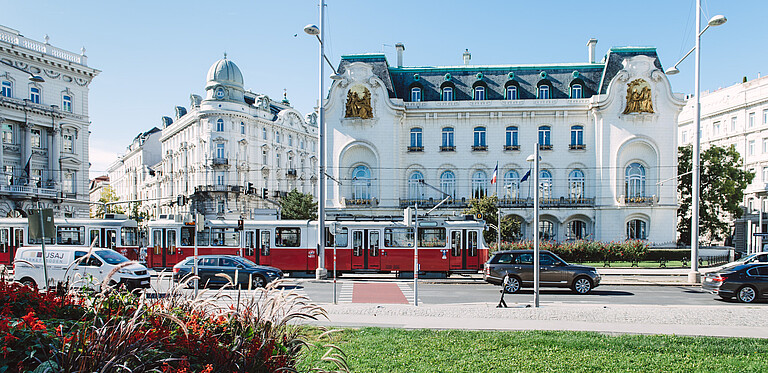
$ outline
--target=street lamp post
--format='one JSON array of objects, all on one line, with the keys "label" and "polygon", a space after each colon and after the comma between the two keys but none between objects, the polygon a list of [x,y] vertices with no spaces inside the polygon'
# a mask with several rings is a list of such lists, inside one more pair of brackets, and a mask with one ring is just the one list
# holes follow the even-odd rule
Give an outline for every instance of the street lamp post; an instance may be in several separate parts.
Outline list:
[{"label": "street lamp post", "polygon": [[8,62],[0,60],[0,62],[8,66],[23,72],[29,75],[29,80],[33,82],[40,83],[45,82],[44,78],[40,77],[42,76],[35,75],[28,71],[22,69]]},{"label": "street lamp post", "polygon": [[534,196],[534,217],[533,221],[534,243],[533,273],[534,291],[534,307],[538,308],[540,295],[539,289],[540,281],[540,269],[539,258],[540,248],[539,225],[539,211],[540,207],[539,196],[539,168],[540,166],[539,145],[538,141],[535,146],[535,152],[527,158],[527,162],[534,162],[534,173],[533,182],[535,191]]},{"label": "street lamp post", "polygon": [[695,50],[695,68],[694,72],[695,78],[695,105],[694,110],[695,140],[693,144],[692,169],[693,178],[692,183],[691,245],[691,270],[688,275],[688,279],[689,283],[696,283],[700,282],[700,274],[698,270],[699,232],[700,186],[700,149],[701,135],[700,90],[700,43],[701,35],[711,26],[718,26],[723,24],[728,20],[722,15],[716,15],[709,20],[707,25],[703,30],[699,31],[701,28],[701,0],[697,0],[696,13],[696,23],[695,27],[696,35],[696,39],[695,46],[672,67],[664,71],[668,75],[673,75],[679,73],[677,66]]}]

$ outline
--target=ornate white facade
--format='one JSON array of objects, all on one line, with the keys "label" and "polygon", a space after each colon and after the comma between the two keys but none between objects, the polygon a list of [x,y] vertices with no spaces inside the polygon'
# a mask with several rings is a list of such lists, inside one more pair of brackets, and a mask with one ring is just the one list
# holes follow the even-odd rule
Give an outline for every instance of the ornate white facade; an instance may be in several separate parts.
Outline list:
[{"label": "ornate white facade", "polygon": [[[150,199],[143,206],[150,216],[156,217],[162,214],[202,213],[211,218],[253,218],[264,214],[264,209],[277,209],[275,202],[291,190],[314,194],[317,184],[316,170],[318,166],[316,157],[317,131],[314,114],[308,115],[306,121],[299,112],[291,107],[287,99],[280,102],[271,100],[268,96],[244,90],[242,73],[236,65],[225,57],[212,65],[207,75],[205,98],[192,94],[190,98],[190,109],[177,105],[175,118],[164,117],[159,138],[159,161],[155,164],[142,163],[150,177],[136,176],[137,167],[127,166],[130,151],[114,164],[114,173],[109,174],[121,199]],[[146,143],[136,148],[147,147]]]},{"label": "ornate white facade", "polygon": [[[24,37],[16,30],[0,26],[0,128],[2,135],[0,154],[0,216],[25,216],[28,209],[38,206],[38,200],[44,208],[53,208],[55,215],[73,217],[89,217],[89,184],[88,180],[89,152],[88,86],[92,80],[101,71],[88,67],[84,49],[80,55],[51,46],[46,35],[44,43]],[[29,81],[30,74],[44,78],[44,82]]]},{"label": "ornate white facade", "polygon": [[[331,86],[326,108],[329,157],[328,170],[335,180],[327,182],[329,210],[337,214],[402,215],[402,208],[416,204],[427,210],[449,195],[450,199],[436,213],[455,213],[464,209],[472,196],[495,194],[497,188],[489,183],[497,163],[501,211],[523,222],[520,238],[533,239],[532,178],[522,181],[531,164],[525,160],[534,152],[537,141],[541,144],[542,236],[559,241],[581,238],[609,241],[641,237],[659,245],[676,241],[676,212],[678,205],[675,185],[657,183],[676,176],[677,157],[676,124],[683,100],[672,92],[654,48],[612,48],[602,62],[525,65],[471,66],[466,52],[464,66],[422,67],[389,66],[384,54],[343,55],[338,71],[344,78]],[[591,58],[596,40],[588,43]],[[398,44],[399,62],[405,48]]]},{"label": "ornate white facade", "polygon": [[[768,77],[763,77],[701,95],[701,145],[704,150],[710,145],[725,147],[733,145],[742,157],[744,170],[754,173],[755,177],[744,193],[744,204],[747,214],[742,221],[751,221],[752,227],[737,224],[733,244],[740,251],[752,251],[762,247],[758,238],[747,239],[751,232],[758,232],[759,213],[768,211],[768,133]],[[678,126],[678,135],[681,146],[691,144],[695,138],[694,121],[694,108],[695,100],[690,100],[680,115]],[[761,232],[766,232],[765,226]]]}]

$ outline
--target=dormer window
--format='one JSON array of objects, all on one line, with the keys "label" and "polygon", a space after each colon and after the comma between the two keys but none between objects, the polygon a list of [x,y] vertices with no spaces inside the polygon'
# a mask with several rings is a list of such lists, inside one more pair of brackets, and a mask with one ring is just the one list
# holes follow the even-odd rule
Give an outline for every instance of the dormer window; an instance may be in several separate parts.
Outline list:
[{"label": "dormer window", "polygon": [[224,89],[220,87],[216,89],[215,94],[217,99],[223,99],[225,94]]},{"label": "dormer window", "polygon": [[473,91],[473,99],[476,100],[485,100],[486,98],[486,94],[485,87],[483,86],[476,86]]},{"label": "dormer window", "polygon": [[508,85],[505,91],[505,95],[507,100],[514,100],[518,99],[518,89],[516,85]]},{"label": "dormer window", "polygon": [[442,101],[453,101],[454,99],[454,94],[453,87],[443,87],[442,90]]},{"label": "dormer window", "polygon": [[550,97],[550,86],[547,84],[542,84],[538,86],[537,98],[540,99],[549,99]]},{"label": "dormer window", "polygon": [[421,102],[422,100],[422,92],[421,88],[417,87],[413,87],[412,89],[411,87],[411,101],[414,102]]},{"label": "dormer window", "polygon": [[579,99],[583,97],[582,89],[582,85],[578,84],[573,84],[571,87],[571,98],[575,99]]}]

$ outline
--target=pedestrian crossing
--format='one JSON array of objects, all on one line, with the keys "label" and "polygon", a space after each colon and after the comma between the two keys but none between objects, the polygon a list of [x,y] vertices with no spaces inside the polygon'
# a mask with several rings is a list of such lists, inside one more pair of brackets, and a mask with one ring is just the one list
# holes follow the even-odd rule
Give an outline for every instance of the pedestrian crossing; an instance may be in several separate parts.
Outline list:
[{"label": "pedestrian crossing", "polygon": [[388,299],[377,299],[376,294],[370,294],[366,288],[371,285],[387,285],[391,284],[396,286],[397,290],[401,293],[405,300],[409,304],[414,304],[415,295],[411,285],[406,282],[380,282],[358,281],[346,281],[341,283],[338,301],[341,303],[401,303],[396,301],[391,301],[391,297]]}]

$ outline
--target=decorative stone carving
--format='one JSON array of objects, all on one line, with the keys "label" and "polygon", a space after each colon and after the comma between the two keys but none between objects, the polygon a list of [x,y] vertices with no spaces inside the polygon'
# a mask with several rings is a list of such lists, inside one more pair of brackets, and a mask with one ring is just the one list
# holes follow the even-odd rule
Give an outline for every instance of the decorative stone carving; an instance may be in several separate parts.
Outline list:
[{"label": "decorative stone carving", "polygon": [[371,105],[371,95],[369,90],[365,87],[361,85],[357,85],[350,88],[347,95],[345,118],[354,118],[369,119],[373,118],[373,111]]},{"label": "decorative stone carving", "polygon": [[627,93],[626,106],[623,114],[638,113],[654,113],[651,97],[651,89],[649,83],[642,79],[638,78],[629,83],[627,89]]}]

